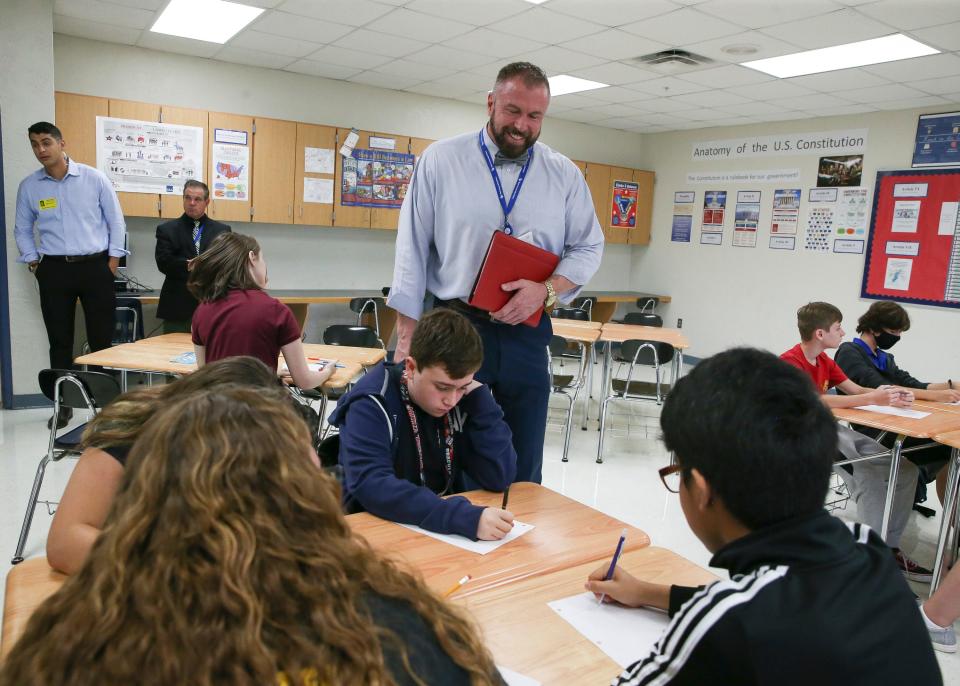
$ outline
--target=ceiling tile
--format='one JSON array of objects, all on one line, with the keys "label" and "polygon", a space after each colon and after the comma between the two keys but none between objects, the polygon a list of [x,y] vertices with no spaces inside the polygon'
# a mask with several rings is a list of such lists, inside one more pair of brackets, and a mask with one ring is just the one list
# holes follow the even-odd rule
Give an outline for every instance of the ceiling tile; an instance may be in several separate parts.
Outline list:
[{"label": "ceiling tile", "polygon": [[678,102],[684,102],[691,106],[697,106],[713,108],[716,107],[724,107],[751,102],[750,100],[741,96],[720,90],[714,90],[698,93],[688,94],[675,96],[673,99]]},{"label": "ceiling tile", "polygon": [[462,49],[500,59],[505,55],[514,54],[525,51],[531,51],[545,46],[545,43],[514,36],[484,28],[479,28],[445,43],[449,48]]},{"label": "ceiling tile", "polygon": [[811,116],[847,116],[875,111],[879,108],[877,105],[869,104],[852,104],[850,105],[841,105],[830,107],[817,108],[813,110],[807,110],[807,114]]},{"label": "ceiling tile", "polygon": [[563,95],[551,98],[551,105],[554,103],[562,103],[565,107],[581,108],[606,104],[605,101],[601,101],[587,94],[595,91],[589,91],[584,93]]},{"label": "ceiling tile", "polygon": [[748,101],[741,105],[725,106],[715,107],[716,110],[738,115],[746,114],[755,117],[764,117],[769,114],[785,112],[784,108],[767,102]]},{"label": "ceiling tile", "polygon": [[853,89],[884,85],[891,82],[859,69],[845,69],[836,71],[790,78],[787,82],[817,91],[826,92],[835,92]]},{"label": "ceiling tile", "polygon": [[821,108],[835,107],[839,106],[852,104],[849,99],[840,98],[834,95],[815,93],[800,97],[788,98],[777,98],[770,101],[773,104],[782,107],[787,110],[799,110],[812,111]]},{"label": "ceiling tile", "polygon": [[880,1],[859,6],[858,11],[901,30],[909,30],[934,26],[960,21],[960,3],[952,0],[881,0]]},{"label": "ceiling tile", "polygon": [[569,73],[575,76],[612,85],[618,85],[628,83],[634,83],[646,79],[657,78],[657,74],[620,62],[610,62],[596,66],[573,70]]},{"label": "ceiling tile", "polygon": [[555,117],[551,115],[551,118],[561,119],[583,123],[592,123],[609,118],[608,115],[597,112],[589,111],[582,109],[578,109],[562,113],[558,113]]},{"label": "ceiling tile", "polygon": [[354,28],[346,25],[277,11],[270,11],[265,13],[251,25],[251,29],[262,32],[322,44],[334,41],[350,33]]},{"label": "ceiling tile", "polygon": [[[170,0],[104,0],[112,4],[154,11],[163,8]],[[247,4],[256,4],[254,1],[247,0]],[[265,0],[276,3],[281,0]]]},{"label": "ceiling tile", "polygon": [[710,125],[727,127],[748,125],[757,123],[758,120],[751,117],[743,116],[734,116],[732,117],[722,117],[713,119],[709,121]]},{"label": "ceiling tile", "polygon": [[447,68],[430,65],[422,64],[400,59],[390,61],[378,67],[374,70],[380,73],[410,78],[416,78],[418,83],[426,81],[432,81],[439,78],[452,75],[455,71],[453,68]]},{"label": "ceiling tile", "polygon": [[430,45],[422,41],[385,34],[364,29],[359,29],[334,42],[335,45],[355,50],[361,50],[375,54],[393,57],[402,57],[421,50]]},{"label": "ceiling tile", "polygon": [[627,88],[641,92],[664,97],[704,91],[710,89],[710,87],[672,77],[660,77],[662,78],[653,79],[636,83],[626,84]]},{"label": "ceiling tile", "polygon": [[391,61],[391,57],[335,46],[325,46],[307,56],[310,61],[323,62],[345,67],[350,67],[360,71],[376,68]]},{"label": "ceiling tile", "polygon": [[852,90],[844,92],[843,97],[848,100],[855,103],[871,103],[912,98],[919,98],[928,97],[926,93],[902,84],[889,84],[885,85]]},{"label": "ceiling tile", "polygon": [[443,45],[438,44],[412,54],[406,57],[409,61],[437,66],[447,66],[454,69],[461,70],[480,67],[492,63],[492,58],[486,55],[456,49]]},{"label": "ceiling tile", "polygon": [[727,65],[721,67],[678,74],[677,78],[711,87],[718,87],[722,88],[745,85],[753,83],[759,83],[772,80],[770,76],[758,71],[737,65]]},{"label": "ceiling tile", "polygon": [[[688,47],[690,51],[724,63],[738,63],[744,61],[777,56],[798,51],[796,45],[781,39],[768,36],[758,31],[748,31],[728,36],[699,42]],[[737,56],[728,54],[722,49],[731,45],[742,46],[753,46],[757,51],[752,54],[744,56]]]},{"label": "ceiling tile", "polygon": [[412,11],[404,8],[400,8],[392,11],[387,15],[367,24],[366,28],[394,36],[410,38],[430,43],[442,42],[469,32],[473,27],[468,24]]},{"label": "ceiling tile", "polygon": [[136,44],[142,32],[138,29],[110,25],[61,15],[53,14],[53,31],[57,33],[95,40],[132,45]]},{"label": "ceiling tile", "polygon": [[698,11],[723,19],[736,18],[737,23],[753,28],[781,25],[800,19],[820,15],[841,7],[831,0],[756,0],[710,0],[697,6]]},{"label": "ceiling tile", "polygon": [[415,78],[384,74],[373,71],[367,71],[349,78],[349,81],[377,87],[396,90],[400,90],[416,84],[422,81]]},{"label": "ceiling tile", "polygon": [[782,25],[765,27],[764,33],[790,42],[805,50],[832,46],[890,35],[894,30],[889,26],[865,16],[851,9],[843,9],[827,14],[800,21],[792,22]]},{"label": "ceiling tile", "polygon": [[616,86],[596,89],[587,92],[591,98],[602,102],[619,103],[631,103],[643,99],[644,95],[634,90]]},{"label": "ceiling tile", "polygon": [[600,32],[604,27],[598,24],[550,11],[541,7],[537,7],[505,20],[491,24],[488,28],[512,35],[535,40],[549,44],[557,44],[588,35]]},{"label": "ceiling tile", "polygon": [[57,0],[54,4],[54,13],[83,20],[136,29],[145,29],[153,24],[155,12],[138,8],[111,4],[97,0]]},{"label": "ceiling tile", "polygon": [[468,88],[463,88],[459,90],[449,85],[436,82],[428,82],[411,86],[405,89],[410,92],[437,97],[451,99],[471,95],[474,91]]},{"label": "ceiling tile", "polygon": [[312,43],[287,37],[283,37],[248,29],[241,32],[229,41],[228,46],[253,50],[280,55],[302,58],[318,50],[322,46],[317,43]]},{"label": "ceiling tile", "polygon": [[947,53],[909,59],[863,67],[868,72],[893,81],[909,83],[913,81],[960,74],[960,56]]},{"label": "ceiling tile", "polygon": [[639,118],[620,117],[598,121],[596,125],[604,127],[623,130],[645,124],[646,122]]},{"label": "ceiling tile", "polygon": [[213,57],[217,60],[259,67],[268,68],[279,69],[288,65],[295,61],[295,60],[287,56],[278,55],[240,48],[225,46]]},{"label": "ceiling tile", "polygon": [[639,37],[618,29],[608,29],[598,33],[564,42],[563,46],[577,51],[611,60],[619,60],[641,56],[661,51],[671,47],[665,43]]},{"label": "ceiling tile", "polygon": [[637,21],[669,12],[677,9],[677,5],[669,0],[644,0],[640,3],[636,0],[551,0],[548,6],[550,10],[613,27]]},{"label": "ceiling tile", "polygon": [[475,73],[464,71],[448,76],[431,80],[438,83],[452,85],[457,91],[465,91],[465,94],[475,93],[481,90],[484,94],[483,102],[485,99],[485,94],[493,88],[496,72],[492,70],[488,73],[483,75]]},{"label": "ceiling tile", "polygon": [[569,72],[576,69],[591,67],[603,64],[604,60],[601,58],[577,52],[556,46],[548,46],[537,50],[524,52],[510,57],[506,61],[528,61],[540,67],[550,76]]},{"label": "ceiling tile", "polygon": [[694,121],[704,121],[718,117],[717,113],[716,113],[706,109],[693,109],[691,110],[686,110],[673,113],[673,115],[679,119]]},{"label": "ceiling tile", "polygon": [[912,31],[912,36],[918,40],[941,50],[948,51],[956,51],[960,50],[960,22],[953,22],[953,23]]},{"label": "ceiling tile", "polygon": [[[273,9],[280,5],[285,0],[243,0],[243,4],[268,9]],[[169,0],[159,0],[161,5],[165,5]],[[112,2],[117,0],[108,0]],[[136,1],[144,1],[142,0],[133,0]]]},{"label": "ceiling tile", "polygon": [[771,122],[804,119],[808,119],[812,116],[807,112],[796,110],[789,110],[778,114],[774,113],[765,116],[766,120]]},{"label": "ceiling tile", "polygon": [[623,30],[649,39],[667,43],[675,47],[683,46],[724,36],[738,34],[744,32],[744,27],[718,19],[689,8],[683,8],[663,15],[622,26]]},{"label": "ceiling tile", "polygon": [[642,118],[646,122],[651,124],[669,127],[673,125],[678,119],[671,114],[655,113],[645,113]]},{"label": "ceiling tile", "polygon": [[202,57],[211,57],[223,48],[223,45],[215,43],[184,38],[147,31],[143,31],[136,45],[141,47],[174,53]]},{"label": "ceiling tile", "polygon": [[484,26],[530,9],[530,4],[521,0],[484,0],[480,2],[450,2],[450,0],[414,0],[405,6],[414,11],[467,23],[476,26]]},{"label": "ceiling tile", "polygon": [[277,9],[284,12],[357,27],[362,26],[394,10],[389,6],[368,0],[350,0],[346,2],[339,0],[286,0]]},{"label": "ceiling tile", "polygon": [[795,97],[813,93],[811,89],[795,84],[792,80],[775,80],[725,89],[729,92],[749,98],[762,101],[777,98]]},{"label": "ceiling tile", "polygon": [[635,108],[625,105],[613,103],[609,103],[601,105],[588,107],[583,109],[592,112],[596,112],[604,114],[608,117],[622,117],[634,115],[639,116],[640,111]]},{"label": "ceiling tile", "polygon": [[[635,101],[632,104],[645,112],[666,114],[672,112],[681,111],[689,109],[689,104],[675,100],[674,98],[654,98],[649,100]],[[650,120],[650,115],[645,115],[645,120]]]},{"label": "ceiling tile", "polygon": [[299,60],[283,68],[284,70],[308,75],[326,78],[343,80],[360,73],[361,69],[351,67],[332,64],[325,62],[318,62],[310,60]]},{"label": "ceiling tile", "polygon": [[873,103],[874,107],[881,110],[902,110],[922,108],[940,108],[945,106],[951,104],[950,100],[942,97],[932,96],[885,101]]},{"label": "ceiling tile", "polygon": [[911,86],[926,93],[934,95],[942,95],[947,93],[960,92],[960,75],[923,80],[910,83]]}]

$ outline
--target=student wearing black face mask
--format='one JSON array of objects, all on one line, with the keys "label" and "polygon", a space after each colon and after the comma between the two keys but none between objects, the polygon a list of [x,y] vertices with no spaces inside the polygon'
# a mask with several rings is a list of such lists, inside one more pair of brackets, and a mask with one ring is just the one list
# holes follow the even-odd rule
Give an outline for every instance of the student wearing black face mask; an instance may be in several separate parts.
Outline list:
[{"label": "student wearing black face mask", "polygon": [[[915,399],[939,402],[960,402],[960,389],[951,381],[932,383],[921,382],[899,367],[889,350],[900,340],[901,334],[910,328],[909,315],[900,304],[890,301],[877,301],[859,318],[856,330],[860,337],[840,345],[834,359],[849,378],[859,385],[870,388],[891,384],[913,389]],[[939,445],[907,454],[908,458],[921,468],[921,479],[925,474],[929,482],[936,474],[938,495],[942,503],[946,480],[946,467],[950,451],[948,447]],[[881,432],[856,425],[855,430],[873,437]],[[904,446],[929,441],[906,438]],[[881,443],[891,445],[896,436],[889,434]]]}]

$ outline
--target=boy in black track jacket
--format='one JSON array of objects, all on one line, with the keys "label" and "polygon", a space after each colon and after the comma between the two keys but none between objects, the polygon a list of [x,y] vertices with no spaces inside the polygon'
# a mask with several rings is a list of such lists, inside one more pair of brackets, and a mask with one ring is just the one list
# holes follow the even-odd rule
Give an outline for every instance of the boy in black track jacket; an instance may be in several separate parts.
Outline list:
[{"label": "boy in black track jacket", "polygon": [[676,385],[664,405],[661,422],[666,448],[675,454],[676,463],[660,471],[665,486],[679,493],[680,503],[691,529],[714,555],[710,565],[727,569],[731,578],[698,589],[645,583],[617,568],[611,581],[603,581],[607,565],[590,575],[587,589],[628,606],[651,606],[669,610],[672,620],[652,652],[626,669],[613,684],[697,684],[802,686],[836,684],[942,684],[940,672],[915,601],[887,548],[874,532],[862,524],[848,526],[822,510],[837,441],[836,423],[803,374],[767,352],[735,348],[703,362]]}]

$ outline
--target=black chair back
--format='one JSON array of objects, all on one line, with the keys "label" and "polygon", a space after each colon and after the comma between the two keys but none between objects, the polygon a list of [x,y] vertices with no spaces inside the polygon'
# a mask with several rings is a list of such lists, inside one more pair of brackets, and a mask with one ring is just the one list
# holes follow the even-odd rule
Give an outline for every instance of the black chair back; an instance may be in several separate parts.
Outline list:
[{"label": "black chair back", "polygon": [[375,312],[377,308],[384,306],[384,299],[377,297],[360,297],[351,299],[349,306],[350,310],[356,313],[360,314],[364,312]]},{"label": "black chair back", "polygon": [[389,296],[390,292],[390,286],[386,286],[381,288],[381,292],[384,297],[385,298]]},{"label": "black chair back", "polygon": [[626,314],[623,321],[623,324],[648,326],[653,327],[662,327],[663,321],[659,315],[643,312],[632,312]]},{"label": "black chair back", "polygon": [[[71,370],[44,369],[38,373],[38,383],[44,396],[50,400],[55,402],[55,387],[57,380],[64,376],[70,376],[77,380],[93,403],[96,409],[101,409],[121,393],[121,389],[117,381],[109,374],[98,372]],[[60,402],[62,407],[68,407],[78,409],[88,409],[87,401],[76,384],[69,382],[60,385]]]},{"label": "black chair back", "polygon": [[560,319],[565,319],[583,321],[590,321],[590,316],[588,311],[575,308],[556,308],[553,312],[553,317]]},{"label": "black chair back", "polygon": [[137,298],[117,297],[115,306],[114,333],[112,339],[112,345],[132,342],[144,338],[143,314],[141,301]]},{"label": "black chair back", "polygon": [[659,303],[659,298],[653,297],[638,298],[635,305],[643,312],[648,311],[652,313],[655,312],[655,308]]},{"label": "black chair back", "polygon": [[369,348],[382,348],[381,343],[375,332],[370,327],[335,324],[327,327],[323,334],[323,343],[329,345],[338,345]]},{"label": "black chair back", "polygon": [[568,342],[563,336],[553,335],[550,340],[549,345],[549,349],[551,357],[562,357],[568,354]]},{"label": "black chair back", "polygon": [[[667,343],[644,340],[632,339],[623,342],[618,350],[614,350],[614,359],[619,362],[632,363],[636,355],[636,363],[641,365],[652,366],[658,363],[662,366],[671,362],[675,351],[673,347]],[[653,351],[650,347],[640,348],[647,343],[656,350],[656,360]]]}]

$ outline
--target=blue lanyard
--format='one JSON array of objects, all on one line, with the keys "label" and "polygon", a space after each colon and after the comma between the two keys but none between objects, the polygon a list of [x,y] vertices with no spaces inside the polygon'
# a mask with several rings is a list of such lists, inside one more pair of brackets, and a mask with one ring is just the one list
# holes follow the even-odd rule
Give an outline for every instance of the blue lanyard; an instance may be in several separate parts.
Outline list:
[{"label": "blue lanyard", "polygon": [[493,160],[484,142],[482,128],[478,135],[479,146],[487,162],[504,216],[504,223],[503,232],[512,236],[513,230],[508,218],[509,214],[512,210],[518,197],[530,164],[533,158],[533,148],[529,148],[527,162],[522,166],[508,204],[505,198],[502,185]]}]

